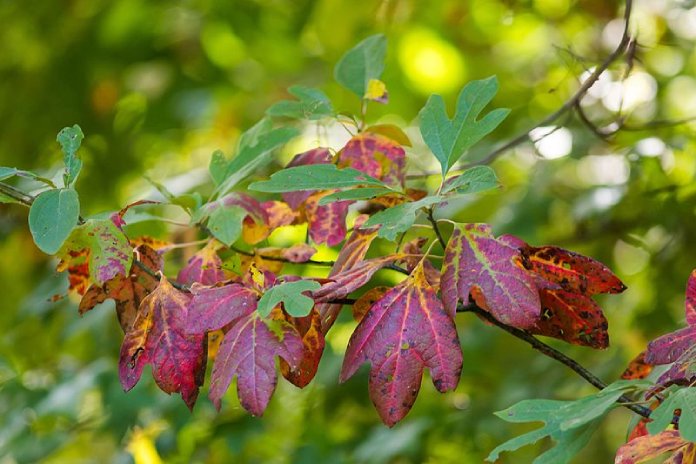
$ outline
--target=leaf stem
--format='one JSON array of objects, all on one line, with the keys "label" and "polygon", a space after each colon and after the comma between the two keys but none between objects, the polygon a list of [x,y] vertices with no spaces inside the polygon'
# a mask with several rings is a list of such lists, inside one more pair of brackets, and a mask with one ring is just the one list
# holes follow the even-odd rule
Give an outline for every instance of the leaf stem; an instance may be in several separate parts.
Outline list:
[{"label": "leaf stem", "polygon": [[[592,385],[598,389],[603,389],[608,385],[600,379],[578,362],[552,347],[542,342],[532,335],[525,331],[515,327],[510,326],[499,321],[489,312],[473,303],[465,305],[461,305],[457,308],[457,312],[470,312],[476,314],[497,327],[507,332],[517,338],[527,343],[533,348],[546,356],[559,362],[567,366]],[[651,409],[635,404],[635,401],[624,395],[618,398],[617,403],[629,409],[640,416],[647,418],[650,416]]]},{"label": "leaf stem", "polygon": [[0,193],[1,193],[15,200],[21,204],[25,206],[30,207],[34,201],[34,197],[19,190],[12,186],[2,182],[0,182]]},{"label": "leaf stem", "polygon": [[429,207],[427,210],[427,217],[429,221],[432,225],[438,240],[441,245],[443,250],[446,249],[447,244],[444,239],[438,226],[437,222],[433,216],[433,207]]}]

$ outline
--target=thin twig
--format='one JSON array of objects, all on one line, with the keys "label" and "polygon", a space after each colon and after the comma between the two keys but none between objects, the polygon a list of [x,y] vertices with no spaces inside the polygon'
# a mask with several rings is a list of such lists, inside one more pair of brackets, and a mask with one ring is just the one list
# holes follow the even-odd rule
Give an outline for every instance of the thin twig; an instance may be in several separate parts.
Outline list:
[{"label": "thin twig", "polygon": [[574,95],[569,99],[557,110],[536,124],[496,149],[480,160],[469,164],[466,167],[489,164],[498,157],[508,150],[528,140],[530,132],[535,128],[551,124],[564,114],[573,109],[578,102],[580,102],[587,92],[596,82],[604,71],[621,56],[627,51],[632,40],[629,27],[633,1],[631,0],[626,0],[624,16],[624,29],[620,42],[613,52],[595,69],[581,85]]},{"label": "thin twig", "polygon": [[439,229],[437,221],[433,218],[433,208],[430,206],[427,210],[427,217],[429,221],[432,225],[437,238],[443,249],[446,249],[447,244],[442,235]]},{"label": "thin twig", "polygon": [[[497,327],[509,333],[515,337],[527,343],[533,348],[546,356],[559,362],[570,368],[588,382],[600,390],[606,388],[607,385],[600,379],[576,361],[552,347],[542,342],[532,335],[525,331],[508,325],[503,323],[498,320],[489,312],[472,303],[465,305],[461,305],[457,308],[457,312],[471,312],[476,314]],[[616,402],[645,418],[650,416],[651,410],[642,406],[635,404],[633,400],[623,394]]]},{"label": "thin twig", "polygon": [[25,206],[30,207],[34,200],[34,197],[19,190],[7,184],[0,182],[0,193],[1,193],[15,200],[19,203]]}]

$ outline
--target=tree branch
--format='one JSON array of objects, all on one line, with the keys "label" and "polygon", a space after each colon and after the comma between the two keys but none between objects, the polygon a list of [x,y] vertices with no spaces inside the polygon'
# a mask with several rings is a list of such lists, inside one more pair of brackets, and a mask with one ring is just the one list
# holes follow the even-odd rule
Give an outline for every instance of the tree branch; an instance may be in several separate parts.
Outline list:
[{"label": "tree branch", "polygon": [[427,217],[429,221],[432,225],[437,238],[443,249],[446,249],[447,244],[442,235],[439,229],[437,222],[433,216],[433,207],[428,207],[427,210]]},{"label": "tree branch", "polygon": [[496,149],[480,160],[475,162],[469,163],[466,167],[489,164],[498,157],[508,150],[528,140],[530,132],[535,128],[551,124],[564,114],[572,109],[580,102],[587,92],[597,81],[604,71],[628,50],[632,40],[629,29],[631,13],[633,4],[633,0],[626,0],[624,16],[624,29],[620,42],[613,52],[595,69],[581,85],[574,95],[569,99],[557,110],[530,128]]},{"label": "tree branch", "polygon": [[0,182],[0,193],[1,193],[15,200],[21,204],[25,206],[30,207],[34,200],[34,197],[19,190],[12,186],[2,182]]},{"label": "tree branch", "polygon": [[[525,331],[505,324],[496,319],[491,313],[473,303],[465,305],[461,305],[457,308],[457,312],[469,312],[477,314],[488,322],[505,331],[517,338],[527,343],[533,348],[546,356],[559,362],[570,368],[588,382],[598,389],[604,389],[607,385],[591,372],[576,361],[552,347],[542,342],[532,335]],[[639,415],[646,418],[650,416],[651,409],[635,404],[632,400],[623,394],[616,402]]]}]

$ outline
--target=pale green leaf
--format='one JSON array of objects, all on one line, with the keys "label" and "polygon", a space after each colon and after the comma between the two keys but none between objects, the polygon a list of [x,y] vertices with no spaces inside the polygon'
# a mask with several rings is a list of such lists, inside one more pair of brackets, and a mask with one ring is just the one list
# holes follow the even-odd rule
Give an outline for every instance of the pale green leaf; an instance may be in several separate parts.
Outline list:
[{"label": "pale green leaf", "polygon": [[656,434],[663,430],[670,425],[674,417],[674,409],[681,409],[681,413],[679,417],[679,433],[685,440],[689,441],[696,442],[696,388],[692,387],[685,387],[677,390],[669,395],[650,415],[651,422],[647,424],[648,431],[652,434]]},{"label": "pale green leaf", "polygon": [[210,214],[207,224],[208,229],[214,237],[224,244],[228,246],[232,245],[241,235],[242,231],[242,224],[245,217],[249,214],[246,210],[239,206],[230,206],[228,207],[219,207],[213,210]]},{"label": "pale green leaf", "polygon": [[224,154],[221,150],[217,150],[213,152],[209,165],[209,172],[211,177],[213,181],[216,186],[220,185],[224,180],[228,164],[228,160],[226,158]]},{"label": "pale green leaf", "polygon": [[300,281],[285,282],[270,288],[264,294],[259,300],[257,308],[262,317],[267,317],[270,313],[278,304],[282,302],[285,310],[290,316],[297,317],[303,317],[308,315],[314,305],[314,299],[302,294],[304,292],[318,290],[321,286],[318,282],[309,280],[298,280]]},{"label": "pale green leaf", "polygon": [[84,135],[80,127],[77,124],[71,127],[65,127],[59,132],[56,139],[61,146],[64,156],[65,171],[64,178],[65,187],[69,187],[74,183],[78,176],[82,166],[82,161],[76,154],[81,145]]},{"label": "pale green leaf", "polygon": [[442,202],[444,198],[437,196],[429,196],[417,201],[405,203],[386,209],[375,214],[366,221],[365,227],[381,226],[377,235],[392,241],[396,240],[397,235],[410,229],[413,225],[416,219],[418,212],[423,208]]},{"label": "pale green leaf", "polygon": [[55,254],[60,248],[68,237],[78,221],[80,207],[77,192],[72,189],[53,189],[44,192],[37,196],[30,209],[29,216],[29,227],[34,240],[38,248],[48,254]]},{"label": "pale green leaf", "polygon": [[384,61],[386,53],[386,37],[382,34],[377,34],[369,37],[359,43],[347,52],[343,56],[336,65],[334,69],[334,76],[337,82],[363,99],[367,91],[368,85],[371,79],[379,79],[384,69]]},{"label": "pale green leaf", "polygon": [[497,109],[490,112],[483,117],[479,118],[480,113],[496,94],[498,89],[498,79],[494,76],[489,78],[468,83],[462,90],[458,98],[454,117],[450,120],[446,110],[444,101],[440,95],[432,95],[420,112],[420,130],[424,140],[440,163],[443,177],[466,151],[491,132],[502,122],[509,113],[509,109]]},{"label": "pale green leaf", "polygon": [[272,174],[270,180],[255,182],[249,185],[250,190],[273,193],[313,190],[336,189],[364,185],[373,185],[385,187],[382,182],[352,168],[338,169],[334,164],[314,164],[287,168]]},{"label": "pale green leaf", "polygon": [[271,106],[266,112],[267,115],[277,117],[284,117],[296,119],[302,119],[315,120],[332,116],[333,110],[330,100],[321,90],[313,88],[301,86],[291,86],[288,90],[290,94],[296,97],[298,101],[286,100],[280,101]]},{"label": "pale green leaf", "polygon": [[320,205],[325,205],[332,202],[349,200],[353,201],[370,199],[396,192],[395,191],[387,188],[377,187],[375,188],[359,188],[342,191],[323,196],[318,203]]},{"label": "pale green leaf", "polygon": [[4,167],[0,167],[0,181],[7,179],[16,175],[18,171],[16,168]]},{"label": "pale green leaf", "polygon": [[442,190],[442,194],[454,191],[458,194],[467,194],[480,192],[495,188],[500,184],[495,173],[489,166],[476,166],[465,171],[458,176],[448,179],[444,184]]}]

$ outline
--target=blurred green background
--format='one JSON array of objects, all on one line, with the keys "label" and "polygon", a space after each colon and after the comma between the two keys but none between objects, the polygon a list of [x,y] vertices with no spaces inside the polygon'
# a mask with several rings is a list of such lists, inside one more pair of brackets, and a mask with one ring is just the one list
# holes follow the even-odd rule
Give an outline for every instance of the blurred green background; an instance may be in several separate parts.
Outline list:
[{"label": "blurred green background", "polygon": [[[143,173],[181,192],[207,182],[206,166],[214,148],[230,154],[240,133],[261,118],[268,105],[287,96],[286,87],[297,83],[325,89],[337,109],[358,112],[360,102],[331,80],[332,66],[344,52],[367,35],[383,31],[390,39],[385,76],[391,100],[387,106],[371,105],[367,119],[412,125],[428,94],[440,92],[451,105],[466,81],[498,74],[501,90],[494,104],[513,109],[510,118],[468,156],[474,160],[557,109],[577,87],[580,79],[612,50],[621,35],[623,2],[600,0],[445,0],[422,2],[415,0],[257,0],[64,0],[29,1],[0,0],[0,164],[54,174],[61,160],[54,136],[61,127],[78,123],[87,135],[81,153],[85,165],[77,185],[85,215],[119,208],[130,200],[153,196]],[[344,385],[336,384],[342,355],[353,324],[347,317],[334,328],[316,380],[302,392],[282,380],[263,419],[249,417],[237,404],[233,388],[219,414],[202,394],[192,415],[178,396],[169,397],[156,388],[147,369],[136,389],[124,395],[116,374],[121,333],[109,303],[80,319],[72,297],[52,304],[50,296],[66,292],[66,276],[54,273],[55,263],[35,249],[26,226],[26,208],[0,204],[0,463],[48,462],[233,462],[480,463],[494,446],[528,429],[503,422],[491,414],[525,398],[575,398],[593,389],[567,369],[469,315],[457,316],[465,361],[461,383],[455,393],[438,395],[427,377],[412,413],[392,430],[382,426],[368,398],[366,369]],[[631,127],[607,141],[597,138],[575,117],[560,118],[561,128],[539,142],[520,145],[493,163],[505,189],[452,206],[446,213],[463,222],[490,221],[498,233],[515,233],[533,244],[555,244],[593,256],[611,266],[629,287],[624,294],[601,299],[610,323],[612,347],[603,353],[550,341],[611,382],[650,339],[683,324],[683,294],[688,274],[696,265],[695,124],[667,125],[653,123],[696,116],[696,6],[689,0],[636,0],[632,28],[638,38],[634,60],[617,62],[584,99],[584,110],[601,126],[614,120],[619,111]],[[613,453],[625,438],[629,413],[616,409],[576,462],[613,462]],[[412,127],[411,170],[416,173],[435,167]],[[549,444],[543,442],[502,457],[501,463],[527,463]],[[294,148],[316,145],[317,137],[309,130]],[[346,135],[333,135],[338,148]],[[535,139],[552,129],[534,132]],[[280,158],[292,155],[292,146]]]}]

